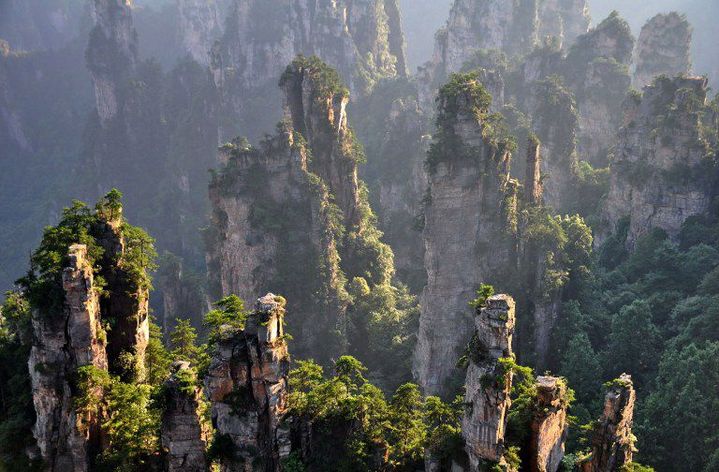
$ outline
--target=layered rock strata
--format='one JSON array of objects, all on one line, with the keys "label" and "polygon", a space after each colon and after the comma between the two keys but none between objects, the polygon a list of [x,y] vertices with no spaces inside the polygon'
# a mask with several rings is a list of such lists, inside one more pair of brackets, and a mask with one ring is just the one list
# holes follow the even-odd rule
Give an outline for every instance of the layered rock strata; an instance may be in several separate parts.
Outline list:
[{"label": "layered rock strata", "polygon": [[708,209],[713,193],[714,165],[710,159],[709,140],[713,139],[705,130],[701,117],[706,106],[707,82],[706,78],[659,78],[650,86],[645,87],[643,96],[628,99],[625,114],[625,123],[619,133],[610,172],[610,188],[603,212],[607,226],[605,233],[615,230],[620,222],[629,220],[626,243],[631,248],[639,237],[646,234],[653,228],[661,228],[672,238],[677,238],[683,223],[690,216],[704,214]]},{"label": "layered rock strata", "polygon": [[582,465],[583,472],[613,472],[632,462],[635,438],[632,433],[633,415],[636,397],[631,378],[628,374],[624,374],[609,384],[605,399],[603,414],[595,428],[592,444],[592,454],[590,459]]},{"label": "layered rock strata", "polygon": [[488,104],[479,98],[487,93],[474,75],[455,76],[440,93],[436,135],[428,156],[429,184],[424,216],[425,267],[427,271],[427,283],[422,294],[420,324],[413,366],[415,377],[427,395],[446,393],[450,377],[459,374],[455,365],[471,335],[472,319],[468,304],[481,283],[495,283],[512,268],[514,241],[517,183],[509,178],[510,153],[506,142],[499,136],[495,136],[483,120],[488,112]]},{"label": "layered rock strata", "polygon": [[205,452],[207,444],[208,431],[203,422],[203,404],[204,400],[202,390],[195,385],[195,373],[191,369],[188,362],[177,361],[172,367],[174,372],[170,378],[164,383],[163,390],[165,408],[162,415],[160,437],[162,447],[166,455],[167,472],[204,472],[208,470],[208,464]]},{"label": "layered rock strata", "polygon": [[220,338],[217,343],[205,382],[205,388],[209,399],[212,403],[212,421],[218,435],[223,437],[232,450],[221,462],[221,471],[245,470],[253,464],[263,464],[263,469],[269,471],[281,471],[281,460],[289,455],[291,447],[289,427],[282,422],[287,408],[287,377],[289,369],[289,357],[284,336],[283,319],[285,314],[283,298],[268,294],[257,300],[255,311],[250,314],[244,330],[238,330],[228,325],[220,328]]},{"label": "layered rock strata", "polygon": [[652,18],[643,26],[637,42],[634,54],[634,64],[633,87],[641,89],[652,82],[654,78],[663,75],[670,77],[689,74],[691,69],[691,55],[692,29],[686,17],[676,12],[664,14],[659,14]]},{"label": "layered rock strata", "polygon": [[62,281],[64,296],[61,313],[41,313],[35,310],[32,317],[33,343],[29,360],[33,400],[37,419],[32,431],[47,471],[88,471],[92,449],[99,446],[99,413],[89,413],[79,416],[76,411],[71,380],[81,366],[92,366],[103,370],[107,370],[107,362],[105,333],[101,325],[101,315],[99,291],[94,282],[93,268],[87,256],[87,246],[77,244],[70,247],[68,255],[69,265],[63,270]]},{"label": "layered rock strata", "polygon": [[469,347],[470,351],[468,355],[470,360],[465,380],[465,399],[466,409],[462,421],[462,433],[470,464],[470,470],[477,471],[484,461],[501,462],[503,458],[507,416],[511,401],[510,394],[513,374],[511,370],[507,370],[501,360],[512,360],[512,337],[515,325],[515,301],[507,295],[496,295],[488,299],[485,306],[479,309],[474,320],[474,337]]},{"label": "layered rock strata", "polygon": [[567,406],[567,387],[564,380],[556,377],[540,376],[537,380],[537,400],[534,416],[531,423],[530,450],[530,471],[535,472],[556,472],[559,468],[563,459],[568,429]]}]

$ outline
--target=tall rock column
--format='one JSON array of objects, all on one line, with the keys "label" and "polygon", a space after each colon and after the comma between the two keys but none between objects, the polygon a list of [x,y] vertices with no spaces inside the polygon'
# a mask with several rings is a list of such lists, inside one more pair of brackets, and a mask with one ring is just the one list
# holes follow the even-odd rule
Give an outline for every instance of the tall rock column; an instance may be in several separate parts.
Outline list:
[{"label": "tall rock column", "polygon": [[531,425],[530,452],[530,472],[557,472],[564,456],[565,446],[568,430],[567,410],[568,406],[567,397],[567,387],[564,380],[556,377],[540,376],[537,380],[537,403]]},{"label": "tall rock column", "polygon": [[515,304],[513,299],[506,295],[495,295],[487,300],[485,306],[478,310],[474,319],[475,331],[474,337],[469,346],[469,365],[467,370],[465,386],[465,400],[466,408],[462,423],[462,432],[472,471],[478,471],[483,461],[501,462],[503,457],[507,415],[511,402],[510,394],[513,374],[500,360],[512,358],[512,337],[515,325]]},{"label": "tall rock column", "polygon": [[630,87],[631,81],[629,70],[634,44],[634,40],[627,22],[614,11],[609,17],[587,33],[579,37],[567,55],[564,73],[567,85],[573,91],[576,98],[579,120],[578,144],[580,157],[597,166],[606,166],[608,151],[614,141],[613,138],[622,121],[622,105]]},{"label": "tall rock column", "polygon": [[631,378],[628,374],[622,374],[619,378],[611,382],[605,397],[604,411],[596,427],[592,443],[592,457],[582,465],[583,472],[613,472],[619,470],[625,465],[632,462],[635,438],[632,433],[633,413],[636,397]]},{"label": "tall rock column", "polygon": [[655,77],[662,75],[670,77],[689,74],[691,67],[691,54],[692,28],[685,16],[675,12],[664,14],[659,14],[649,20],[642,28],[634,53],[634,67],[633,86],[639,90],[652,83]]},{"label": "tall rock column", "polygon": [[195,373],[191,370],[188,362],[177,361],[173,366],[174,373],[164,384],[164,399],[166,407],[163,412],[160,436],[162,446],[167,455],[167,472],[205,472],[209,469],[205,451],[209,432],[203,425],[202,411],[203,395],[201,389],[195,385]]},{"label": "tall rock column", "polygon": [[449,394],[448,384],[451,378],[461,375],[455,366],[472,332],[471,310],[468,305],[481,283],[494,283],[514,267],[513,259],[517,183],[509,178],[510,153],[507,143],[483,122],[489,111],[489,96],[474,74],[454,76],[440,92],[437,126],[438,130],[428,155],[429,183],[424,225],[425,263],[427,282],[422,295],[420,323],[413,367],[415,377],[427,395]]},{"label": "tall rock column", "polygon": [[29,361],[33,401],[36,413],[36,422],[32,430],[39,446],[41,457],[50,472],[88,471],[91,450],[99,444],[99,418],[97,413],[88,413],[83,417],[79,417],[76,411],[71,382],[79,367],[92,366],[104,370],[108,369],[105,348],[105,334],[100,322],[100,309],[99,290],[94,283],[93,267],[88,259],[86,246],[77,244],[69,247],[69,265],[63,270],[62,283],[64,294],[61,313],[47,313],[34,310],[32,315],[33,341]]},{"label": "tall rock column", "polygon": [[699,77],[669,79],[661,76],[650,86],[645,87],[643,96],[629,99],[625,109],[625,123],[619,133],[610,172],[610,190],[605,202],[603,217],[608,226],[600,234],[600,241],[622,221],[628,218],[627,247],[633,247],[637,239],[656,227],[665,230],[672,240],[677,238],[685,220],[691,216],[704,214],[708,209],[714,193],[714,179],[716,168],[711,158],[708,142],[712,137],[707,135],[702,116],[706,110],[707,79]]},{"label": "tall rock column", "polygon": [[279,471],[281,459],[290,454],[290,429],[281,423],[287,408],[287,377],[289,369],[289,358],[286,341],[283,336],[284,300],[270,293],[257,300],[255,311],[249,316],[244,330],[237,330],[229,326],[220,327],[220,335],[205,382],[206,393],[212,404],[212,420],[219,436],[224,437],[233,450],[222,462],[220,470],[229,472],[247,470],[243,464],[251,464],[255,461],[261,461],[266,471]]},{"label": "tall rock column", "polygon": [[93,15],[95,26],[91,33],[86,55],[95,90],[97,112],[103,125],[116,116],[124,100],[120,97],[123,88],[128,86],[127,82],[134,72],[138,61],[137,38],[132,19],[132,0],[93,0]]}]

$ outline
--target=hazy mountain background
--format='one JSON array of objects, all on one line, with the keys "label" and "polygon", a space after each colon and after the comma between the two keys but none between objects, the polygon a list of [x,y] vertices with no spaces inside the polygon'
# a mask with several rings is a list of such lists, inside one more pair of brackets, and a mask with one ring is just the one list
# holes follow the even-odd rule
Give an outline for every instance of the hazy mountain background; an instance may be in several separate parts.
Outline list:
[{"label": "hazy mountain background", "polygon": [[[631,25],[635,36],[639,35],[642,25],[649,19],[660,12],[677,11],[686,14],[694,28],[694,72],[700,75],[707,74],[711,77],[719,76],[719,52],[716,47],[706,47],[717,42],[712,24],[719,15],[719,0],[590,0],[591,13],[594,24],[602,20],[613,10],[617,10]],[[445,23],[453,0],[401,0],[406,38],[410,71],[414,70],[430,58],[433,50],[435,32]]]}]

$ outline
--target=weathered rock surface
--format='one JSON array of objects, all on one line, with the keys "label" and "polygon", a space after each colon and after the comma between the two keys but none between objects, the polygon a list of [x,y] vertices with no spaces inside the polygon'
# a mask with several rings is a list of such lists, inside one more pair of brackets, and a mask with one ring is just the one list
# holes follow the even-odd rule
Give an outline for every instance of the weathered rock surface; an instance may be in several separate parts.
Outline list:
[{"label": "weathered rock surface", "polygon": [[188,362],[177,361],[173,366],[174,374],[164,383],[164,394],[165,408],[162,415],[160,436],[162,447],[166,454],[167,472],[204,472],[208,470],[208,464],[205,452],[209,432],[203,423],[202,413],[203,403],[203,394],[201,389],[194,385],[195,373],[191,370]]},{"label": "weathered rock surface", "polygon": [[258,300],[255,311],[249,315],[245,329],[240,331],[228,326],[223,327],[205,381],[205,388],[212,405],[212,421],[218,435],[225,436],[234,448],[235,460],[227,458],[222,460],[221,471],[244,471],[254,462],[264,464],[263,470],[280,471],[280,461],[290,453],[290,429],[283,421],[287,406],[287,377],[289,369],[289,359],[286,342],[283,336],[284,300],[272,294],[268,294]]},{"label": "weathered rock surface", "polygon": [[509,178],[510,153],[497,142],[484,137],[485,125],[477,114],[477,107],[481,107],[470,91],[481,86],[472,78],[465,91],[454,94],[450,91],[440,100],[438,124],[440,128],[430,151],[428,196],[424,214],[425,267],[427,271],[427,284],[422,294],[420,323],[413,367],[414,376],[427,395],[445,393],[448,379],[457,372],[455,365],[471,335],[472,317],[468,304],[481,283],[494,283],[512,266],[512,216],[516,210],[516,182]]},{"label": "weathered rock surface", "polygon": [[[280,110],[281,99],[275,87],[284,69],[298,54],[315,55],[337,70],[354,95],[359,96],[369,92],[379,78],[406,75],[402,35],[399,22],[397,0],[343,0],[319,3],[307,0],[238,0],[231,10],[224,36],[213,52],[212,67],[228,114],[238,117],[246,134],[252,137],[259,136],[275,122],[277,116],[272,110]],[[246,98],[255,94],[262,99],[260,104]]]},{"label": "weathered rock surface", "polygon": [[554,38],[558,41],[560,46],[571,46],[579,35],[585,34],[588,31],[590,23],[589,4],[588,0],[540,0],[539,5],[539,39]]},{"label": "weathered rock surface", "polygon": [[128,86],[127,82],[134,72],[138,62],[137,37],[133,24],[131,5],[131,0],[93,0],[93,8],[92,13],[95,26],[90,34],[90,40],[86,54],[88,64],[95,90],[96,100],[96,107],[101,123],[104,124],[116,116],[123,102],[121,95]]},{"label": "weathered rock surface", "polygon": [[610,191],[605,203],[604,218],[608,224],[603,236],[616,229],[618,223],[629,217],[626,245],[631,248],[638,238],[655,228],[661,228],[672,238],[677,238],[683,222],[690,216],[703,214],[708,209],[712,195],[714,168],[708,156],[709,152],[707,141],[700,116],[706,105],[707,83],[706,78],[659,78],[653,85],[645,87],[643,96],[628,100],[625,122],[619,133],[611,167]]},{"label": "weathered rock surface", "polygon": [[78,418],[71,387],[71,380],[80,366],[91,366],[107,370],[106,343],[101,321],[99,293],[94,284],[93,269],[87,258],[87,247],[79,244],[70,247],[68,256],[70,261],[69,266],[64,269],[62,279],[64,295],[62,313],[48,313],[32,312],[33,342],[29,362],[33,401],[37,417],[33,432],[47,471],[88,471],[91,447],[99,442],[99,418],[94,413]]},{"label": "weathered rock surface", "polygon": [[568,431],[567,408],[567,387],[565,381],[557,377],[541,376],[537,378],[537,402],[533,419],[531,424],[530,455],[530,471],[535,472],[557,472],[564,456],[564,449]]},{"label": "weathered rock surface", "polygon": [[577,104],[579,117],[579,150],[581,158],[589,161],[596,165],[606,165],[607,153],[613,142],[613,138],[622,121],[622,104],[629,90],[631,81],[628,70],[634,46],[634,40],[629,25],[614,11],[610,16],[586,34],[580,36],[570,50],[566,60],[565,77],[568,86],[574,92]]},{"label": "weathered rock surface", "polygon": [[221,37],[223,27],[222,12],[217,0],[177,0],[179,34],[184,50],[198,63],[204,66],[210,66],[211,51],[214,41]]},{"label": "weathered rock surface", "polygon": [[625,465],[632,462],[635,438],[632,433],[633,413],[636,397],[631,377],[625,373],[620,378],[612,381],[606,394],[603,414],[595,428],[594,436],[592,442],[592,457],[582,465],[583,472],[611,472],[619,470]]},{"label": "weathered rock surface", "polygon": [[470,346],[468,355],[470,360],[465,381],[465,399],[466,409],[462,421],[462,433],[470,463],[470,470],[477,471],[483,461],[502,461],[504,450],[504,437],[506,429],[507,413],[511,404],[510,392],[512,383],[512,370],[506,371],[498,360],[512,358],[512,337],[515,325],[515,301],[507,295],[495,295],[487,300],[485,306],[478,310],[474,320],[475,334]]},{"label": "weathered rock surface", "polygon": [[659,14],[649,20],[643,27],[639,36],[634,54],[634,67],[633,86],[640,90],[651,83],[655,77],[662,75],[670,77],[689,74],[691,69],[691,53],[692,29],[686,17],[676,12],[664,14]]}]

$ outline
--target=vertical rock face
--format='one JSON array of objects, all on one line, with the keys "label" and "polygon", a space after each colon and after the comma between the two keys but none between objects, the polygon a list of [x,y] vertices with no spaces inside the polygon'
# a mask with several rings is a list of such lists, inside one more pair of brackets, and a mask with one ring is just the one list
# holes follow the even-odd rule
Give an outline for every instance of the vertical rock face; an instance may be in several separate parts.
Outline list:
[{"label": "vertical rock face", "polygon": [[290,431],[282,422],[287,406],[287,377],[289,369],[289,358],[283,330],[284,300],[272,294],[268,294],[257,301],[256,310],[249,316],[245,329],[238,332],[229,326],[223,327],[211,363],[205,384],[208,397],[212,403],[212,421],[218,435],[224,436],[234,449],[230,455],[222,461],[222,471],[257,470],[280,471],[280,460],[290,454]]},{"label": "vertical rock face", "polygon": [[88,17],[82,2],[66,2],[62,0],[5,0],[2,5],[2,18],[0,18],[0,29],[3,39],[8,41],[14,50],[24,51],[59,49],[75,38],[81,28],[81,24]]},{"label": "vertical rock face", "polygon": [[647,22],[642,28],[634,54],[634,62],[635,68],[633,80],[633,86],[638,89],[650,84],[654,78],[663,75],[671,77],[689,74],[691,67],[691,55],[692,29],[686,17],[676,12],[665,14],[658,14]]},{"label": "vertical rock face", "polygon": [[590,460],[583,464],[583,472],[610,472],[619,470],[625,465],[632,462],[635,438],[632,433],[633,413],[635,402],[635,393],[631,377],[624,373],[620,378],[611,382],[605,397],[604,411],[595,430],[592,445],[592,455]]},{"label": "vertical rock face", "polygon": [[90,448],[98,442],[99,417],[90,416],[81,418],[77,416],[71,388],[71,378],[79,367],[92,366],[102,369],[107,369],[104,331],[100,323],[100,305],[98,288],[94,285],[93,269],[87,258],[87,248],[83,245],[72,245],[69,251],[70,265],[64,269],[62,279],[64,294],[62,313],[33,313],[33,342],[29,362],[33,400],[37,417],[33,432],[38,444],[42,458],[50,471],[88,471]]},{"label": "vertical rock face", "polygon": [[539,40],[549,37],[558,39],[560,46],[573,44],[577,37],[587,32],[590,24],[589,5],[587,0],[540,0],[539,5]]},{"label": "vertical rock face", "polygon": [[543,200],[546,205],[559,211],[567,206],[566,195],[571,186],[574,176],[574,168],[577,162],[577,152],[576,148],[577,132],[579,126],[576,105],[571,92],[555,76],[532,83],[528,88],[530,92],[525,106],[532,123],[532,129],[542,143],[542,150],[541,169],[543,192]]},{"label": "vertical rock face", "polygon": [[385,122],[386,132],[383,137],[377,160],[377,178],[379,189],[378,211],[380,219],[380,225],[386,241],[393,249],[398,277],[411,288],[418,291],[425,285],[424,250],[421,229],[417,228],[417,218],[421,213],[422,200],[427,188],[427,177],[424,167],[428,141],[425,137],[426,126],[416,99],[410,98],[396,100],[392,103],[390,113]]},{"label": "vertical rock face", "polygon": [[178,12],[179,32],[184,50],[199,64],[207,67],[210,63],[210,54],[214,41],[221,36],[222,21],[216,0],[178,0],[177,5]]},{"label": "vertical rock face", "polygon": [[[227,103],[226,113],[239,118],[247,135],[258,136],[273,123],[264,119],[267,114],[272,121],[276,116],[267,110],[279,109],[280,98],[276,93],[275,86],[284,68],[297,54],[316,55],[338,71],[353,93],[359,96],[369,92],[377,79],[405,74],[405,62],[396,0],[342,0],[330,2],[316,2],[308,0],[236,0],[233,5],[224,35],[213,54],[212,65],[218,85]],[[261,104],[245,98],[258,92],[262,98]]]},{"label": "vertical rock face", "polygon": [[542,158],[540,150],[541,146],[539,140],[535,137],[534,139],[530,138],[527,152],[526,175],[524,184],[525,196],[525,200],[532,205],[541,205],[543,195],[541,166],[542,162]]},{"label": "vertical rock face", "polygon": [[611,170],[610,190],[604,207],[604,217],[609,226],[606,230],[611,231],[625,218],[629,218],[627,245],[632,248],[637,239],[655,227],[663,229],[674,239],[678,236],[682,223],[690,216],[704,213],[708,208],[712,194],[714,167],[708,155],[707,139],[712,139],[704,134],[701,116],[706,105],[707,79],[698,78],[659,78],[650,86],[645,87],[643,96],[628,99],[625,124],[620,130]]},{"label": "vertical rock face", "polygon": [[180,361],[173,365],[174,374],[164,383],[165,407],[162,418],[160,435],[162,447],[167,455],[167,472],[204,472],[209,468],[205,454],[207,438],[207,432],[202,423],[202,390],[194,385],[194,373],[190,368],[189,363]]},{"label": "vertical rock face", "polygon": [[567,56],[565,76],[568,85],[575,95],[579,113],[579,151],[582,158],[598,165],[606,165],[607,151],[613,141],[613,137],[621,124],[622,116],[622,105],[630,86],[630,78],[628,68],[631,60],[634,42],[629,25],[614,11],[610,16],[589,32],[579,37]]},{"label": "vertical rock face", "polygon": [[468,304],[481,284],[498,280],[512,265],[512,216],[516,210],[516,183],[509,178],[510,154],[500,138],[493,140],[482,119],[488,112],[488,103],[481,104],[479,96],[486,93],[474,76],[458,76],[440,91],[437,134],[429,154],[429,187],[425,215],[424,238],[427,282],[422,295],[420,324],[413,368],[415,377],[427,395],[446,393],[447,382],[456,371],[455,365],[461,354],[461,350],[471,335],[472,318]]},{"label": "vertical rock face", "polygon": [[466,390],[465,397],[466,410],[462,422],[462,432],[470,462],[470,470],[477,471],[483,461],[501,461],[504,453],[504,438],[508,411],[511,404],[510,393],[512,381],[512,372],[504,369],[499,359],[512,358],[512,337],[515,325],[515,301],[507,295],[496,295],[486,300],[486,306],[480,309],[474,318],[475,335],[469,347],[469,357],[470,361],[466,376],[465,386]]},{"label": "vertical rock face", "polygon": [[292,302],[292,311],[297,314],[293,328],[301,340],[298,352],[324,361],[337,347],[319,350],[315,342],[320,336],[328,342],[340,333],[346,307],[345,277],[342,273],[338,251],[340,229],[353,227],[359,216],[359,184],[351,132],[347,125],[347,91],[341,88],[324,88],[321,65],[310,60],[300,60],[289,67],[283,79],[287,116],[280,134],[263,142],[260,149],[242,145],[228,145],[221,150],[228,163],[210,185],[210,198],[213,206],[212,231],[208,249],[208,265],[214,293],[235,293],[245,298],[271,286],[279,286]]},{"label": "vertical rock face", "polygon": [[530,456],[530,471],[535,472],[556,472],[559,467],[564,456],[564,446],[568,431],[567,410],[567,387],[565,382],[559,378],[540,375],[537,379],[537,403],[534,416],[531,423]]},{"label": "vertical rock face", "polygon": [[123,92],[123,87],[127,87],[127,80],[133,75],[137,62],[137,37],[133,24],[131,6],[131,0],[94,0],[92,13],[95,25],[90,34],[90,39],[86,55],[95,90],[96,100],[96,107],[101,123],[105,123],[116,116],[123,100],[120,96]]}]

